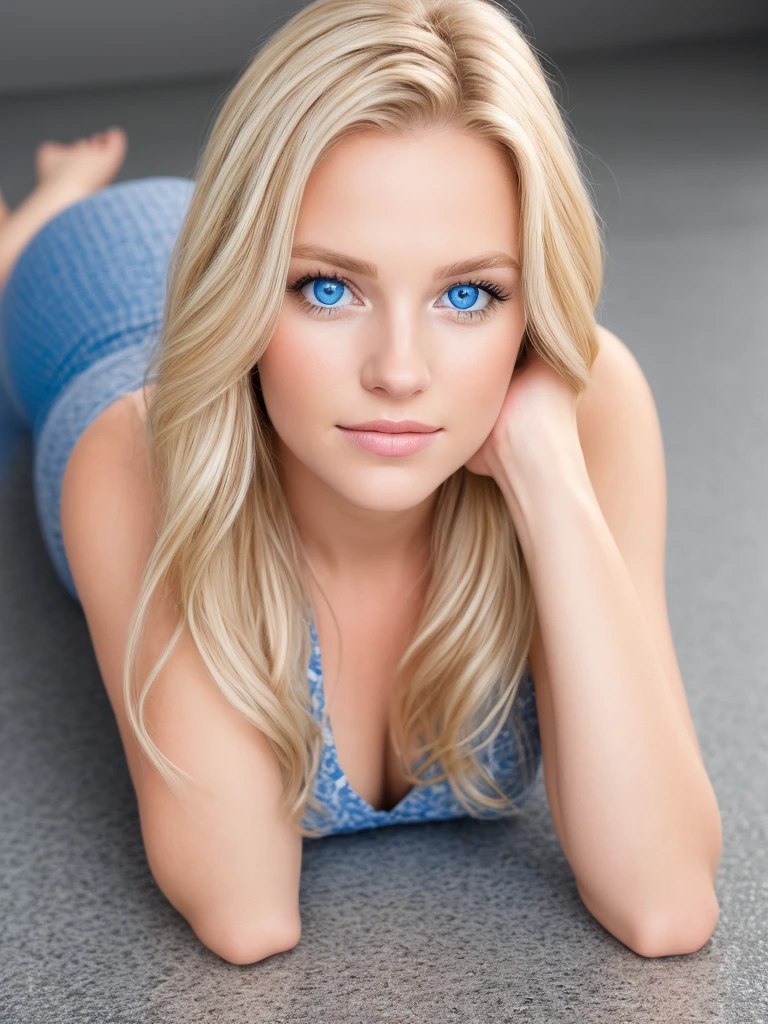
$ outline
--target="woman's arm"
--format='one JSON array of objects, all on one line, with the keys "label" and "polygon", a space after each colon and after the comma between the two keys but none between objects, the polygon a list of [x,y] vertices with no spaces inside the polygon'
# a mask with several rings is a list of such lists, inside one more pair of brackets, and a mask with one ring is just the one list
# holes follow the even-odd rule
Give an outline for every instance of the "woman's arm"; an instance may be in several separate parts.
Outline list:
[{"label": "woman's arm", "polygon": [[[88,427],[78,441],[66,469],[62,498],[62,526],[67,556],[88,625],[99,667],[116,717],[136,794],[148,863],[157,884],[171,904],[185,917],[200,940],[222,958],[238,964],[251,963],[294,946],[301,936],[298,895],[303,842],[283,818],[278,805],[281,784],[279,768],[266,738],[228,703],[209,676],[187,629],[152,685],[147,703],[147,724],[156,743],[171,760],[202,783],[189,786],[184,800],[178,799],[140,749],[127,720],[123,701],[122,672],[127,626],[137,598],[140,575],[151,550],[152,534],[146,455],[132,402],[118,401]],[[159,603],[148,621],[141,670],[146,675],[172,632],[173,623]]]},{"label": "woman's arm", "polygon": [[544,770],[557,803],[556,827],[585,905],[608,930],[641,955],[661,956],[695,951],[711,937],[719,911],[713,885],[721,848],[721,823],[715,795],[701,758],[673,648],[664,595],[665,486],[660,431],[649,387],[630,352],[605,331],[599,365],[578,412],[582,444],[552,446],[544,437],[530,439],[530,458],[517,462],[499,482],[515,522],[534,589],[539,647],[530,654],[542,734]]}]

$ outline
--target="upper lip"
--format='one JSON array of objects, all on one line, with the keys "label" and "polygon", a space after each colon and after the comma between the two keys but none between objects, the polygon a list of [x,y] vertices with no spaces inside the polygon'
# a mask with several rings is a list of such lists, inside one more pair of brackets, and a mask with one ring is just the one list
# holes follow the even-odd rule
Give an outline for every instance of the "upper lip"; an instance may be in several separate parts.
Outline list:
[{"label": "upper lip", "polygon": [[422,423],[414,420],[403,420],[397,421],[380,419],[351,425],[345,427],[345,429],[366,430],[390,433],[415,432],[433,432],[441,428]]}]

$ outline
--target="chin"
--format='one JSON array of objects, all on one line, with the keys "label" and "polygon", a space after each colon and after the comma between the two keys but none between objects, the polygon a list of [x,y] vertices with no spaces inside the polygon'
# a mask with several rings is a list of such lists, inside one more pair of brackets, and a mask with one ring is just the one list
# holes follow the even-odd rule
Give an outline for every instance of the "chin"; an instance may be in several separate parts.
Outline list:
[{"label": "chin", "polygon": [[388,473],[379,469],[369,475],[357,471],[342,480],[337,477],[326,481],[338,494],[351,504],[370,511],[387,512],[402,512],[416,507],[425,501],[433,494],[446,478],[439,475],[426,474],[423,470],[403,473],[402,469]]}]

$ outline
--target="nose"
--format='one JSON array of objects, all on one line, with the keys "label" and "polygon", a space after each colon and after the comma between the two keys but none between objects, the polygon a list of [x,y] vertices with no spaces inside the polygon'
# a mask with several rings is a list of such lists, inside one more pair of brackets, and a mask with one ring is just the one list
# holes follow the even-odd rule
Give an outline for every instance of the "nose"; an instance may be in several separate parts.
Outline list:
[{"label": "nose", "polygon": [[373,329],[368,354],[362,370],[362,384],[370,390],[380,390],[395,398],[402,398],[428,387],[431,377],[429,361],[429,341],[426,330],[419,328],[414,314],[402,311],[384,319]]}]

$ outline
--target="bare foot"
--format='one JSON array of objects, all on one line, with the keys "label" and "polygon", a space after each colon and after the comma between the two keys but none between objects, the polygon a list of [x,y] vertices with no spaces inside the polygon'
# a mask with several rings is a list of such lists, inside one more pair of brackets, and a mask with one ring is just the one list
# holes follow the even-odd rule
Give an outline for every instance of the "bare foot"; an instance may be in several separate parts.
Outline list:
[{"label": "bare foot", "polygon": [[68,191],[73,189],[86,195],[106,186],[114,177],[124,161],[127,150],[127,136],[124,130],[117,126],[102,132],[96,133],[88,138],[81,138],[70,144],[47,141],[40,144],[35,151],[35,169],[39,186],[56,186]]},{"label": "bare foot", "polygon": [[113,128],[84,139],[79,139],[70,145],[47,141],[38,146],[35,153],[35,168],[38,182],[36,187],[14,210],[4,213],[0,207],[0,290],[4,286],[19,255],[39,229],[66,208],[109,184],[124,161],[127,149],[127,135],[122,128]]}]

